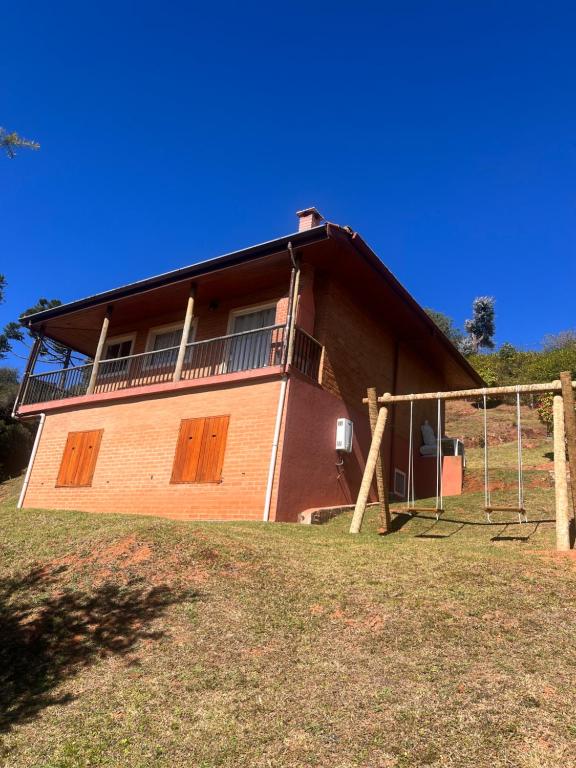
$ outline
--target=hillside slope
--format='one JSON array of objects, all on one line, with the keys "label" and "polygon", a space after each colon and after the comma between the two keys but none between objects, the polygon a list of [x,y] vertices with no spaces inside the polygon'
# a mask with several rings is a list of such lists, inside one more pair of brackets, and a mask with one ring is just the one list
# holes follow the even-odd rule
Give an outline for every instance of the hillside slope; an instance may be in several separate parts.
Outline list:
[{"label": "hillside slope", "polygon": [[[446,521],[399,519],[396,533],[384,538],[375,535],[377,520],[370,516],[363,534],[354,538],[346,533],[349,515],[324,526],[178,523],[161,519],[65,512],[15,511],[16,482],[2,487],[0,550],[0,765],[21,768],[222,766],[281,767],[324,766],[450,766],[482,768],[565,766],[576,762],[573,640],[576,630],[574,561],[552,553],[553,525],[506,526],[468,525],[484,517],[466,512],[459,499],[450,503]],[[550,514],[550,493],[537,488],[542,507]]]}]

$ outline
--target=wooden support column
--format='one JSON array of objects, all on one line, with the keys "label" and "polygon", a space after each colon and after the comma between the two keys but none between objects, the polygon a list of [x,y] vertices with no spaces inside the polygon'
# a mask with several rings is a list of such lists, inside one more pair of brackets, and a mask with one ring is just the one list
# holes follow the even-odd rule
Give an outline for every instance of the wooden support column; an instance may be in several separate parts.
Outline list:
[{"label": "wooden support column", "polygon": [[72,350],[69,348],[67,348],[63,362],[63,369],[60,375],[59,386],[61,390],[65,390],[66,380],[66,372],[70,365]]},{"label": "wooden support column", "polygon": [[112,306],[109,306],[106,311],[101,328],[100,335],[94,359],[90,378],[86,393],[87,394],[93,394],[95,388],[99,366],[107,336],[110,320],[112,313]]},{"label": "wooden support column", "polygon": [[[377,459],[375,471],[380,509],[382,529],[382,533],[389,533],[391,520],[390,515],[387,482],[387,477],[384,472],[381,446]],[[378,404],[376,388],[368,388],[367,394],[371,432],[373,437],[378,417]]]},{"label": "wooden support column", "polygon": [[564,409],[564,415],[567,450],[570,473],[570,484],[572,499],[572,518],[576,521],[576,417],[573,384],[570,371],[560,373],[560,379],[562,387],[562,393]]},{"label": "wooden support column", "polygon": [[193,283],[191,286],[186,309],[184,324],[173,377],[175,383],[181,379],[182,372],[190,330],[193,321],[196,292],[196,287]]},{"label": "wooden support column", "polygon": [[290,320],[288,330],[288,342],[286,358],[286,365],[288,366],[292,363],[294,348],[294,343],[299,296],[300,280],[300,262],[295,258],[296,268],[292,297],[292,303],[290,309]]},{"label": "wooden support column", "polygon": [[383,437],[386,425],[388,413],[388,408],[385,404],[379,411],[374,430],[372,440],[353,516],[349,533],[359,533],[362,525],[364,515],[377,462],[380,452]]},{"label": "wooden support column", "polygon": [[20,404],[25,402],[26,392],[28,385],[30,376],[33,374],[38,357],[40,353],[43,339],[41,332],[39,335],[35,336],[32,348],[28,359],[23,377],[14,403],[12,415],[14,417]]},{"label": "wooden support column", "polygon": [[556,547],[558,551],[566,551],[570,550],[568,495],[568,491],[566,467],[566,454],[563,398],[559,395],[554,395],[553,402],[553,420],[555,495],[556,517]]}]

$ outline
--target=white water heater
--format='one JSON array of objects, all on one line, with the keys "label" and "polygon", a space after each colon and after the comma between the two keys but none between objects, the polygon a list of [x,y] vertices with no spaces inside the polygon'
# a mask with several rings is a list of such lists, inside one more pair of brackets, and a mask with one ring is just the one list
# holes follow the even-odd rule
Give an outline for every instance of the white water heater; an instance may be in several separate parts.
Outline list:
[{"label": "white water heater", "polygon": [[342,452],[351,453],[353,440],[353,423],[350,419],[342,418],[338,418],[336,426],[336,450]]}]

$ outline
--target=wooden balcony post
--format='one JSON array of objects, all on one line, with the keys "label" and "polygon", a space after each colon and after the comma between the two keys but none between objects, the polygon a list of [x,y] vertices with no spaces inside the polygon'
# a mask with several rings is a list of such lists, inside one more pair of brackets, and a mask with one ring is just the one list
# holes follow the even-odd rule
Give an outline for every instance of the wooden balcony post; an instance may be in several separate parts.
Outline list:
[{"label": "wooden balcony post", "polygon": [[14,417],[21,402],[24,402],[29,381],[30,376],[33,374],[37,360],[41,350],[43,336],[42,332],[36,336],[35,336],[32,348],[28,359],[23,377],[14,403],[12,415]]},{"label": "wooden balcony post", "polygon": [[174,383],[181,379],[182,372],[184,361],[190,330],[193,320],[195,299],[196,295],[196,286],[192,283],[186,309],[184,324],[173,377]]},{"label": "wooden balcony post", "polygon": [[101,328],[99,340],[93,362],[89,383],[87,389],[86,394],[93,394],[95,388],[99,366],[107,336],[110,320],[112,313],[112,306],[109,306],[106,311]]},{"label": "wooden balcony post", "polygon": [[287,329],[288,335],[288,341],[286,357],[286,364],[287,366],[291,365],[293,357],[296,325],[300,283],[300,264],[298,260],[296,260],[296,269],[294,283],[293,287],[292,302],[290,309],[289,325]]}]

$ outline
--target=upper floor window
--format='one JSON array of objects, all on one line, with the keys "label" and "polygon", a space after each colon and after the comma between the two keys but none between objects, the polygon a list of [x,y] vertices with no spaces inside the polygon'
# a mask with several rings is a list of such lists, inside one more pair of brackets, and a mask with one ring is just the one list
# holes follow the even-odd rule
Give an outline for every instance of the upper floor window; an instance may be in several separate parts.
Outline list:
[{"label": "upper floor window", "polygon": [[113,359],[122,358],[130,355],[132,348],[132,339],[128,339],[123,341],[109,342],[106,348],[104,359],[108,360]]},{"label": "upper floor window", "polygon": [[128,358],[132,354],[135,335],[131,334],[125,336],[111,337],[107,341],[99,369],[99,377],[106,376],[112,376],[126,373],[128,369],[130,361]]},{"label": "upper floor window", "polygon": [[[167,367],[175,366],[178,355],[178,349],[182,338],[183,324],[153,327],[149,332],[147,344],[147,351],[156,353],[147,356],[145,364],[146,368]],[[191,325],[187,343],[191,343],[195,338],[196,324],[195,320]],[[185,361],[192,351],[188,349]]]},{"label": "upper floor window", "polygon": [[229,334],[242,334],[233,337],[230,341],[228,350],[227,371],[231,372],[254,369],[276,364],[276,346],[273,342],[273,334],[271,327],[275,325],[276,313],[276,304],[269,304],[235,310],[231,313],[229,321]]}]

